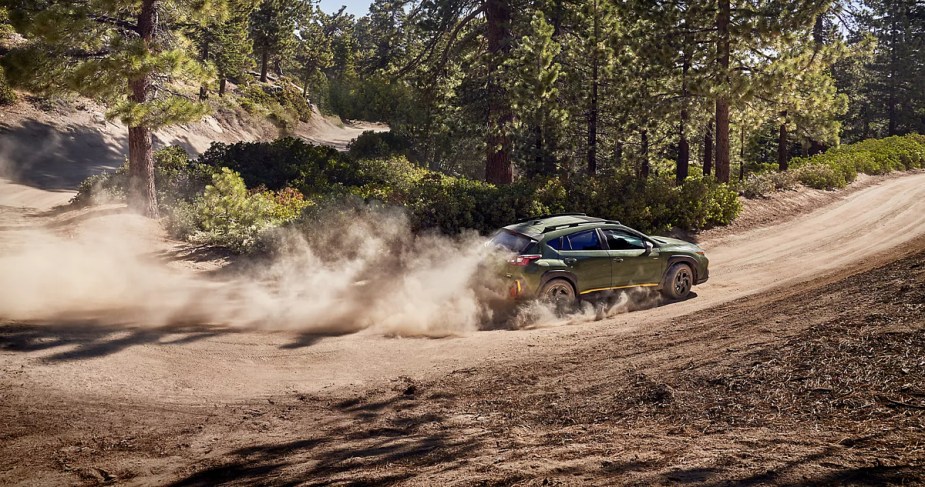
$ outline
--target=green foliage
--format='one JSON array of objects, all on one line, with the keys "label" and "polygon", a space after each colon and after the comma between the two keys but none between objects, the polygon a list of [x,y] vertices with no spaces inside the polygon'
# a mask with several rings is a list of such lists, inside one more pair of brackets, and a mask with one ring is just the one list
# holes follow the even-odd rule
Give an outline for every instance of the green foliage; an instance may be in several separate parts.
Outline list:
[{"label": "green foliage", "polygon": [[187,238],[194,242],[226,247],[239,252],[251,250],[258,244],[261,233],[271,228],[284,224],[297,218],[308,204],[299,192],[288,187],[278,192],[265,191],[249,192],[239,174],[227,168],[223,168],[212,176],[212,182],[192,204],[179,205],[171,214],[169,227],[175,235]]},{"label": "green foliage", "polygon": [[13,90],[9,85],[6,79],[4,71],[2,67],[0,67],[0,106],[4,105],[8,105],[12,104],[16,102],[18,98],[16,94]]},{"label": "green foliage", "polygon": [[842,188],[853,181],[859,172],[872,175],[883,174],[893,171],[914,169],[925,167],[925,136],[914,134],[904,136],[896,136],[879,139],[869,139],[853,144],[847,144],[807,158],[796,158],[791,161],[791,167],[796,169],[797,178],[805,185],[819,189],[829,189]]},{"label": "green foliage", "polygon": [[298,188],[305,196],[328,192],[338,185],[358,186],[363,183],[356,179],[356,167],[349,162],[347,157],[332,148],[314,145],[297,138],[285,137],[272,142],[243,142],[232,144],[214,143],[199,159],[201,163],[215,168],[226,167],[240,173],[248,187],[264,186],[272,190],[278,190],[288,186]]},{"label": "green foliage", "polygon": [[[183,148],[179,146],[168,146],[154,152],[155,170],[155,185],[161,209],[168,209],[182,202],[189,202],[199,195],[210,181],[215,169],[190,159]],[[128,165],[127,163],[115,171],[106,172],[89,177],[79,185],[77,193],[71,200],[71,204],[79,207],[125,201],[128,178]]]},{"label": "green foliage", "polygon": [[312,114],[311,106],[299,90],[287,82],[277,85],[267,85],[252,83],[239,88],[241,96],[239,101],[244,109],[251,113],[264,113],[280,126],[287,130],[293,129],[299,121],[306,122],[311,118]]},{"label": "green foliage", "polygon": [[395,155],[403,155],[407,156],[410,149],[410,141],[403,137],[391,131],[383,132],[365,131],[348,145],[348,155],[355,160],[371,158],[386,158]]},{"label": "green foliage", "polygon": [[787,171],[781,172],[777,171],[776,165],[768,164],[768,168],[761,172],[754,172],[749,174],[744,181],[740,182],[737,187],[741,194],[747,198],[752,199],[765,197],[777,191],[791,190],[795,188],[798,182],[797,171]]}]

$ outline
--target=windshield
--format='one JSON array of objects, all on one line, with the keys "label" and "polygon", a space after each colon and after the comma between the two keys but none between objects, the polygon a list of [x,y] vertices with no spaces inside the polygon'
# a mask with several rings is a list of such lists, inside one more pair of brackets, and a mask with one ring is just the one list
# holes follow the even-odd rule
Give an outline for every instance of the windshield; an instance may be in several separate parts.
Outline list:
[{"label": "windshield", "polygon": [[527,249],[534,241],[526,236],[503,230],[496,233],[490,240],[490,244],[500,247],[502,247],[513,252],[520,253]]}]

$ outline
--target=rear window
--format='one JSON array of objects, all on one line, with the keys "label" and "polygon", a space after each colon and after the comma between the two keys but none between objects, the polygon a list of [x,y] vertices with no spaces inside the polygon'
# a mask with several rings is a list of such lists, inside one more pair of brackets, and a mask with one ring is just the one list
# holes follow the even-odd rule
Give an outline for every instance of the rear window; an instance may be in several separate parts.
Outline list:
[{"label": "rear window", "polygon": [[595,230],[590,230],[573,234],[566,237],[570,245],[570,250],[580,251],[593,250],[603,250],[601,243]]},{"label": "rear window", "polygon": [[522,235],[507,231],[500,231],[493,236],[490,241],[491,244],[504,248],[513,252],[520,253],[527,249],[534,241],[529,238]]}]

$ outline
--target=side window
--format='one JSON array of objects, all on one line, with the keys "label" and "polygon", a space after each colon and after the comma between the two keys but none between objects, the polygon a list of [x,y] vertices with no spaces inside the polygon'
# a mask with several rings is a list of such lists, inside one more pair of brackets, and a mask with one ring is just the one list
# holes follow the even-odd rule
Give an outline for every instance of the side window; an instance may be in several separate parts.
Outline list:
[{"label": "side window", "polygon": [[619,230],[611,229],[602,230],[607,240],[608,245],[611,250],[629,250],[646,249],[642,239],[634,235]]},{"label": "side window", "polygon": [[578,251],[595,250],[603,250],[601,243],[595,230],[591,230],[573,234],[565,237],[568,240],[572,250]]},{"label": "side window", "polygon": [[562,250],[570,250],[567,240],[563,237],[559,237],[546,242],[547,246],[557,251]]}]

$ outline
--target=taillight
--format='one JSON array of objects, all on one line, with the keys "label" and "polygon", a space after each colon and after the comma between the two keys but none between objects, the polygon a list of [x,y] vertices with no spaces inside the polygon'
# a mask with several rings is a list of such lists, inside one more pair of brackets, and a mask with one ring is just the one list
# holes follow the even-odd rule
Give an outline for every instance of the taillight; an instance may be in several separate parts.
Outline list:
[{"label": "taillight", "polygon": [[542,255],[530,254],[524,255],[518,255],[510,260],[509,259],[509,263],[515,266],[527,266],[532,262],[542,258]]}]

